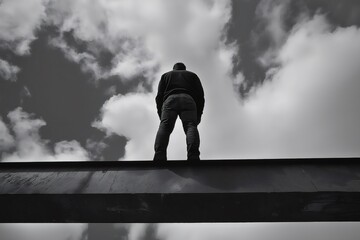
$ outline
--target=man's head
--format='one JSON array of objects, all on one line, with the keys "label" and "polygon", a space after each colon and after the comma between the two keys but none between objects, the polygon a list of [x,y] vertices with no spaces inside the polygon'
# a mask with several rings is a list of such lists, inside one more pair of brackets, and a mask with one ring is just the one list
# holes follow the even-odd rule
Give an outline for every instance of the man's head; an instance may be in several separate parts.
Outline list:
[{"label": "man's head", "polygon": [[173,70],[186,70],[186,67],[184,63],[180,62],[176,63],[173,67]]}]

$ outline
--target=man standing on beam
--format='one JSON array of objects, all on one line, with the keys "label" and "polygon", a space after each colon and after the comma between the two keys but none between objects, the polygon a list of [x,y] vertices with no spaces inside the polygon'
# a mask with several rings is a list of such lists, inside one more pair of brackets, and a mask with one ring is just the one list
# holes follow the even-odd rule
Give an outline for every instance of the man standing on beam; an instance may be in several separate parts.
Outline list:
[{"label": "man standing on beam", "polygon": [[187,160],[192,161],[196,161],[200,160],[200,154],[199,150],[200,142],[199,134],[197,126],[200,122],[204,107],[204,92],[199,78],[195,73],[186,70],[186,67],[184,63],[179,62],[173,66],[173,70],[163,74],[159,83],[156,99],[157,110],[160,120],[160,125],[156,137],[154,146],[155,150],[154,161],[159,162],[165,162],[167,159],[167,149],[170,135],[174,128],[177,117],[179,115],[182,122],[184,131],[186,135],[187,153]]}]

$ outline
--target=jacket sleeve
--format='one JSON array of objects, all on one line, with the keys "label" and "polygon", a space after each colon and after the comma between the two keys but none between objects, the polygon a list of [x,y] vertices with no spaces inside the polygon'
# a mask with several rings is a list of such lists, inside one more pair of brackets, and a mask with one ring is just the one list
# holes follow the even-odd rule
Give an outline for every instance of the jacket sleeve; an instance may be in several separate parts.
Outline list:
[{"label": "jacket sleeve", "polygon": [[196,78],[196,83],[195,88],[196,86],[196,91],[197,99],[196,99],[198,111],[198,117],[201,117],[202,113],[203,115],[204,103],[205,105],[204,91],[200,80],[198,76],[196,75],[195,74]]},{"label": "jacket sleeve", "polygon": [[161,118],[161,114],[163,102],[164,95],[165,89],[165,82],[164,75],[163,75],[160,80],[158,87],[158,90],[157,95],[155,99],[156,101],[157,111],[159,118]]}]

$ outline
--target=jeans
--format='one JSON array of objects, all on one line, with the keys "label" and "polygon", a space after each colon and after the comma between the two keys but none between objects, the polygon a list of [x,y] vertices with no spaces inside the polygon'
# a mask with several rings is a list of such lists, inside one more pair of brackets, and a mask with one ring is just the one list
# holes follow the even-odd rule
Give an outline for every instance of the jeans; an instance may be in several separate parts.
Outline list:
[{"label": "jeans", "polygon": [[198,123],[196,103],[190,95],[184,93],[180,93],[171,95],[165,100],[162,107],[161,120],[159,128],[156,137],[154,146],[155,150],[154,161],[162,162],[167,160],[167,149],[170,135],[174,128],[177,117],[179,115],[182,122],[183,128],[186,135],[187,153],[187,160],[193,161],[200,160],[199,156],[200,154],[199,150],[200,140],[198,131],[197,127]]}]

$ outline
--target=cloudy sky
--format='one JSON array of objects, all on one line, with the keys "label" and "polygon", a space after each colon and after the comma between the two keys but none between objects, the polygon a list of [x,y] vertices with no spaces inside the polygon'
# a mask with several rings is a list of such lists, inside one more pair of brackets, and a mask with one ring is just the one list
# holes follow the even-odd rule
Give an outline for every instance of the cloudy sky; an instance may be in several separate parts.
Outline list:
[{"label": "cloudy sky", "polygon": [[[152,159],[153,144],[158,124],[154,99],[161,74],[170,70],[175,62],[182,61],[201,78],[206,100],[203,119],[199,128],[201,139],[201,155],[202,159],[305,157],[337,157],[360,156],[360,1],[354,0],[81,0],[0,0],[0,160],[5,161],[26,161]],[[0,224],[0,240],[40,240],[44,239],[67,240],[127,239],[131,240],[224,239],[275,239],[358,240],[360,235],[358,223],[261,223],[255,224],[52,224]],[[186,158],[185,137],[178,122],[170,142],[169,159],[182,159]]]},{"label": "cloudy sky", "polygon": [[109,240],[181,240],[185,239],[194,240],[217,240],[221,239],[234,240],[244,239],[249,240],[302,240],[306,239],[313,240],[358,240],[360,233],[359,223],[345,222],[341,223],[239,223],[196,223],[188,224],[184,223],[170,224],[0,224],[1,240],[46,240],[50,239],[55,240],[100,240],[104,239]]},{"label": "cloudy sky", "polygon": [[[201,139],[201,159],[305,157],[343,157],[360,156],[360,2],[355,0],[181,0],[177,1],[157,0],[0,0],[0,153],[2,161],[153,159],[153,144],[159,121],[157,117],[154,99],[161,74],[170,70],[175,62],[182,61],[200,77],[205,91],[205,108],[202,122],[199,128]],[[186,157],[185,138],[179,121],[171,138],[168,155],[170,159],[182,159]]]}]

